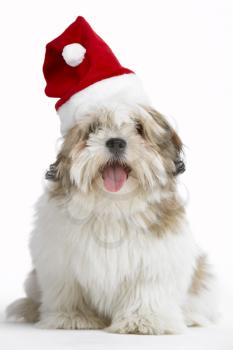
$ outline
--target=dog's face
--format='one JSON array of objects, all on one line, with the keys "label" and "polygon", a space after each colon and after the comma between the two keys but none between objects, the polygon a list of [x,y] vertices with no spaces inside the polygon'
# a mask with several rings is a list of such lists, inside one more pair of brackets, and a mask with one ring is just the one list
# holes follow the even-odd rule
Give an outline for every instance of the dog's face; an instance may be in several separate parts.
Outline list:
[{"label": "dog's face", "polygon": [[182,147],[180,139],[164,118],[156,111],[143,108],[138,108],[132,112],[121,110],[113,112],[105,110],[101,110],[87,116],[81,120],[70,130],[66,136],[60,153],[55,164],[56,168],[57,192],[67,191],[71,188],[75,188],[85,193],[92,191],[114,192],[114,194],[131,192],[135,188],[141,191],[148,192],[165,187],[172,181],[178,172],[182,170],[180,159],[180,154]]}]

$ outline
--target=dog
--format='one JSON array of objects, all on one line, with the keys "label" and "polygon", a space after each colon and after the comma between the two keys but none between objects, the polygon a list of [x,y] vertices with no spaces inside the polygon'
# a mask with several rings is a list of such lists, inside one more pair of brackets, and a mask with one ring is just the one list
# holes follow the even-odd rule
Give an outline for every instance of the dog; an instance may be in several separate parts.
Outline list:
[{"label": "dog", "polygon": [[215,278],[206,256],[196,243],[190,231],[185,212],[185,204],[177,190],[178,177],[184,170],[182,141],[176,132],[163,115],[150,107],[138,105],[112,109],[106,108],[96,108],[89,112],[70,129],[65,136],[56,161],[47,173],[48,185],[37,204],[35,225],[30,240],[30,250],[32,258],[33,268],[25,282],[26,297],[16,301],[7,308],[8,318],[35,323],[42,328],[65,329],[104,329],[109,332],[117,333],[150,334],[176,334],[183,333],[187,326],[205,326],[215,322],[218,316],[217,305],[217,290]]}]

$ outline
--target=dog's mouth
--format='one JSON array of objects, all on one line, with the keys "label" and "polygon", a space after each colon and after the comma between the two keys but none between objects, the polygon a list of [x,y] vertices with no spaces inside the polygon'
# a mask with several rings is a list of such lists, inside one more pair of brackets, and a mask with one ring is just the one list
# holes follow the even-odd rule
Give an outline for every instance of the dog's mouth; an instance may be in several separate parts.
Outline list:
[{"label": "dog's mouth", "polygon": [[120,162],[115,162],[107,164],[101,171],[104,185],[104,186],[107,191],[112,192],[118,192],[123,186],[127,180],[129,174],[131,170],[130,167],[125,164],[121,164]]}]

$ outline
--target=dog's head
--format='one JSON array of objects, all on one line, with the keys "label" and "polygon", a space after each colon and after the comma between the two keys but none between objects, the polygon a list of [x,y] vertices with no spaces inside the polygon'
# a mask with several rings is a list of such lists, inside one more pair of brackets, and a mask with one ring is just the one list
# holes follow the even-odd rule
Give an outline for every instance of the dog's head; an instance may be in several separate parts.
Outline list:
[{"label": "dog's head", "polygon": [[136,188],[141,191],[148,192],[155,191],[173,183],[177,174],[184,171],[184,165],[181,159],[182,145],[180,138],[163,116],[154,110],[140,107],[133,110],[123,109],[114,111],[100,110],[81,119],[65,136],[63,145],[56,161],[52,166],[49,176],[56,181],[54,190],[54,194],[62,195],[74,189],[86,193],[93,191],[113,192],[116,194],[129,192]]}]

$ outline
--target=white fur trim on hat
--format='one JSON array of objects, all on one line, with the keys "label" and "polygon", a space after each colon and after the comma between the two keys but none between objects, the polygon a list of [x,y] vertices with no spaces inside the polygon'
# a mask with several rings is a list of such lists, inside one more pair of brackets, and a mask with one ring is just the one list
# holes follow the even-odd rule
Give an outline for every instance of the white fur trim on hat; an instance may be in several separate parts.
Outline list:
[{"label": "white fur trim on hat", "polygon": [[71,44],[64,46],[62,53],[62,55],[65,61],[68,65],[72,67],[76,67],[83,61],[86,51],[86,50],[81,44],[77,43],[72,43],[74,44]]},{"label": "white fur trim on hat", "polygon": [[104,107],[108,108],[112,110],[125,105],[142,105],[149,104],[149,100],[144,91],[140,80],[134,73],[131,73],[105,79],[93,84],[79,92],[74,94],[70,99],[59,108],[57,112],[61,121],[61,133],[63,135],[76,124],[78,120],[84,116],[89,112],[97,108]]}]

